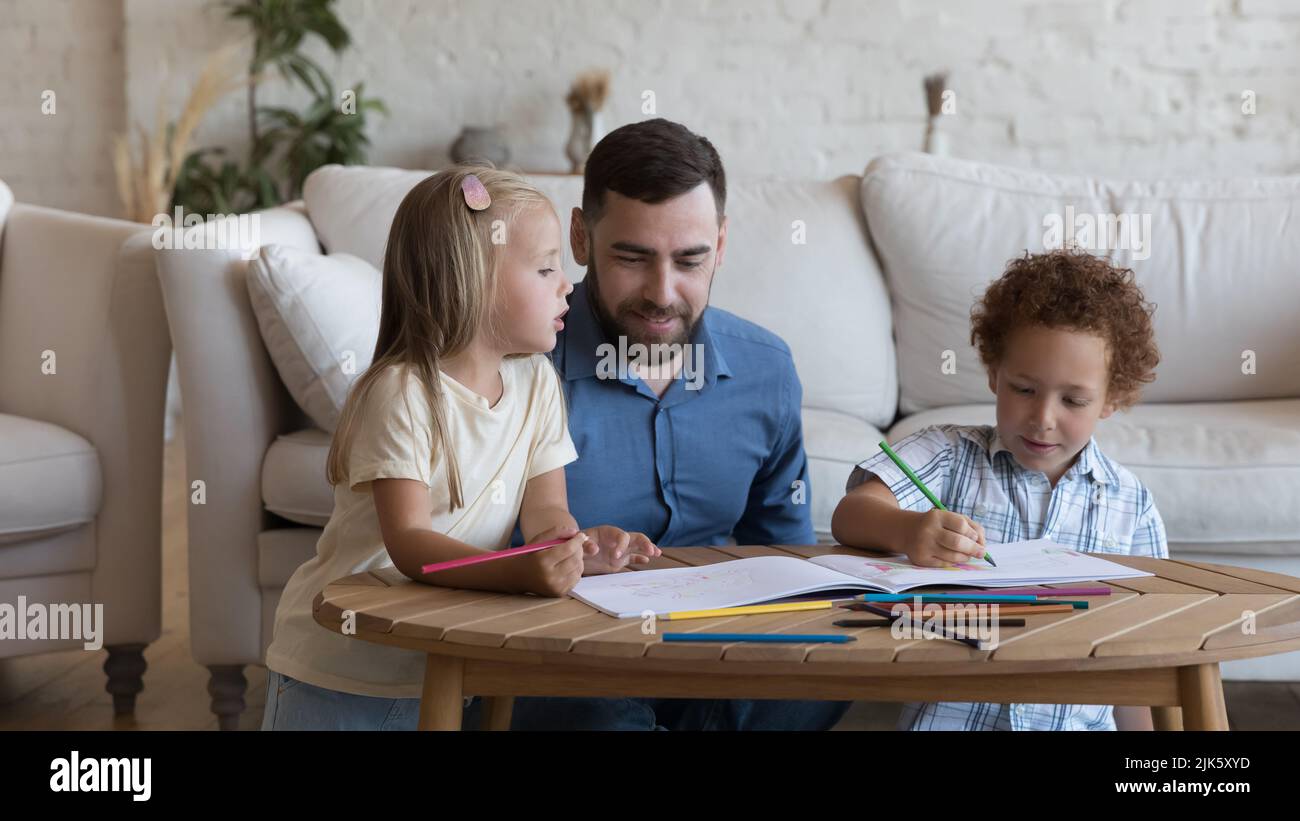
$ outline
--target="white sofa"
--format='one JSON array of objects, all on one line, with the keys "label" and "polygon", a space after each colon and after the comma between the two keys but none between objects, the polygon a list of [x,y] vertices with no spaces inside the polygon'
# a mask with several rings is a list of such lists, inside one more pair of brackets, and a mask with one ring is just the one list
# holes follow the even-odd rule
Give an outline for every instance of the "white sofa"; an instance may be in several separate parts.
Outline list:
[{"label": "white sofa", "polygon": [[96,619],[94,605],[103,605],[100,621],[80,625],[81,636],[0,640],[0,658],[87,647],[88,631],[108,650],[104,666],[117,715],[132,713],[146,664],[142,652],[161,632],[161,502],[163,403],[170,346],[148,230],[139,224],[14,203],[9,188],[0,182],[0,600],[17,609],[21,596],[28,605],[91,605],[81,613]]},{"label": "white sofa", "polygon": [[[1300,346],[1300,235],[1286,224],[1300,209],[1300,177],[1250,180],[1118,181],[1063,177],[914,154],[879,157],[864,174],[830,181],[732,180],[726,207],[731,223],[727,258],[715,281],[710,302],[762,324],[790,343],[803,382],[805,442],[810,460],[813,522],[823,536],[852,465],[874,451],[884,432],[894,440],[930,422],[992,422],[992,402],[969,338],[969,304],[1012,257],[1043,247],[1046,213],[1134,211],[1151,215],[1150,259],[1120,249],[1115,258],[1134,267],[1150,299],[1158,303],[1156,327],[1164,358],[1144,404],[1103,424],[1098,434],[1105,450],[1150,484],[1166,522],[1173,557],[1240,564],[1300,575]],[[322,469],[330,437],[311,427],[284,389],[263,345],[245,287],[246,264],[238,251],[160,251],[158,261],[179,364],[190,479],[207,482],[207,504],[190,508],[192,630],[195,658],[213,670],[214,707],[227,727],[242,708],[242,665],[262,662],[279,593],[294,568],[311,555],[333,500]],[[361,257],[380,268],[389,222],[403,194],[428,172],[331,166],[310,175],[302,201],[263,213],[261,242]],[[1227,665],[1227,677],[1300,679],[1300,653],[1255,663]],[[564,220],[581,198],[581,178],[541,176],[533,180],[551,196]],[[1243,351],[1254,351],[1256,373],[1242,373]],[[945,354],[956,362],[955,374],[941,371]],[[575,280],[583,274],[566,256],[566,270]]]}]

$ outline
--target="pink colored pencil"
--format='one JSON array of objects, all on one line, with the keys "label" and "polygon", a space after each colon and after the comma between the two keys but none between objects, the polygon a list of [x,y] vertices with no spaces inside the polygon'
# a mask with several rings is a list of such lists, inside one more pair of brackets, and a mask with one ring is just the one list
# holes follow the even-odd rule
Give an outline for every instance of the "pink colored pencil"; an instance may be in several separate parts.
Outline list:
[{"label": "pink colored pencil", "polygon": [[946,594],[976,594],[991,595],[995,594],[1010,595],[1066,596],[1110,595],[1112,591],[1110,587],[1104,586],[1084,586],[1053,588],[1042,586],[1004,588],[1000,587],[958,589],[941,591]]},{"label": "pink colored pencil", "polygon": [[542,542],[499,551],[490,551],[477,555],[424,565],[421,569],[424,574],[471,565],[479,563],[543,550],[567,542],[573,537]]}]

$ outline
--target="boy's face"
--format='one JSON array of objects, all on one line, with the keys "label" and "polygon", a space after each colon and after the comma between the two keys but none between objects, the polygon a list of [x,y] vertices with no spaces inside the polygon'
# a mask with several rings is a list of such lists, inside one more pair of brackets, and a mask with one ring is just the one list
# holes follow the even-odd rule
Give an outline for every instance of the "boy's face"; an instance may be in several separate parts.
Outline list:
[{"label": "boy's face", "polygon": [[1109,379],[1106,341],[1098,336],[1078,331],[1037,326],[1027,326],[1015,329],[1008,338],[1003,359],[989,375],[989,387],[996,394],[998,432],[1003,442],[1023,468],[1045,473],[1054,487],[1088,442],[1099,420],[1109,417],[1115,409],[1106,396]]}]

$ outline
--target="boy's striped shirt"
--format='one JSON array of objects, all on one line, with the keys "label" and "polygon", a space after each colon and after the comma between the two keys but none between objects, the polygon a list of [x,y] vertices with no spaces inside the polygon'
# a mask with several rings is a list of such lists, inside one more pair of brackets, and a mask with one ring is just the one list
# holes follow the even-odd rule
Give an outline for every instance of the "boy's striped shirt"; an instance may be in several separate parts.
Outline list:
[{"label": "boy's striped shirt", "polygon": [[[1053,489],[1044,473],[1023,469],[1001,441],[994,426],[941,425],[924,428],[891,447],[949,510],[965,515],[983,526],[989,544],[1045,538],[1079,551],[1168,558],[1165,529],[1151,494],[1131,472],[1104,455],[1092,438]],[[943,702],[905,704],[899,728],[922,729],[1115,730],[1111,705],[1000,704]],[[904,510],[925,511],[934,506],[883,451],[861,462],[849,478],[848,490],[876,475],[889,487]]]}]

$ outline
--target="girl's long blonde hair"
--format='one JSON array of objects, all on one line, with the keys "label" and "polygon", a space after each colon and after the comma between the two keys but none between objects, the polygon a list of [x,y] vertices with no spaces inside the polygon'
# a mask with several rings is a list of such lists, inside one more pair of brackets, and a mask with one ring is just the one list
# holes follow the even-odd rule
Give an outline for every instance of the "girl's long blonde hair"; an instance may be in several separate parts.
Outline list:
[{"label": "girl's long blonde hair", "polygon": [[[464,505],[459,469],[449,434],[444,397],[439,378],[440,363],[466,349],[480,328],[490,321],[490,310],[503,244],[493,239],[505,236],[518,213],[525,208],[551,204],[545,195],[517,174],[478,165],[456,165],[422,180],[405,196],[397,210],[389,234],[384,261],[380,326],[372,363],[352,386],[334,435],[326,464],[326,477],[332,486],[347,479],[347,458],[365,400],[375,382],[389,366],[404,365],[403,381],[413,372],[423,385],[432,413],[431,437],[435,453],[445,460],[452,511]],[[476,175],[491,196],[491,207],[477,212],[468,207],[461,183],[471,174]]]}]

